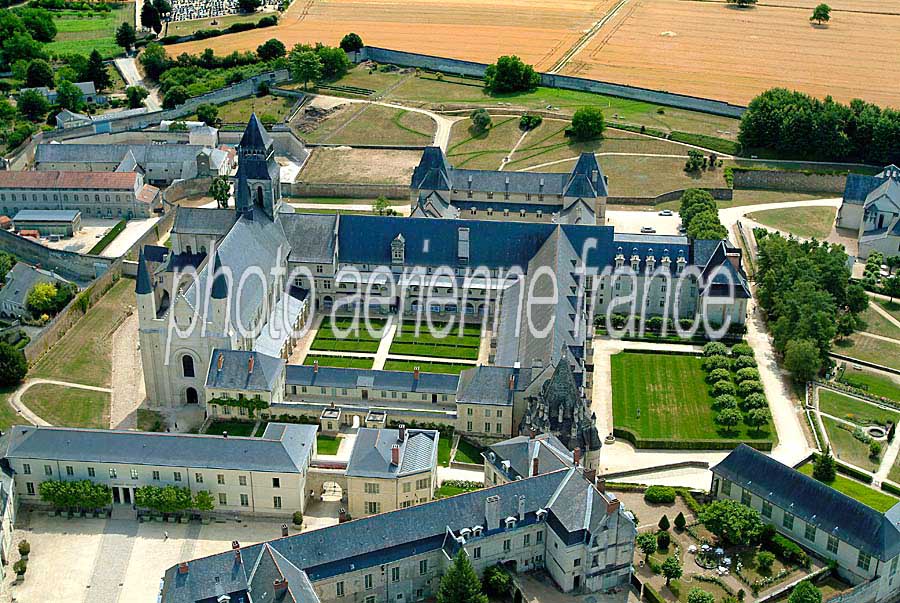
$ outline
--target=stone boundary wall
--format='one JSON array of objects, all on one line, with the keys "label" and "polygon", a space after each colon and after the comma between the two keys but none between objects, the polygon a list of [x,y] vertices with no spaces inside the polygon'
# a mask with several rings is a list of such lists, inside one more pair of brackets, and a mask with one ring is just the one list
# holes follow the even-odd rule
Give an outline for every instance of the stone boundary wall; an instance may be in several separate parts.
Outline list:
[{"label": "stone boundary wall", "polygon": [[374,199],[381,196],[391,199],[407,199],[409,195],[409,187],[404,185],[376,184],[326,183],[293,182],[295,183],[282,183],[283,190],[285,195],[296,198],[313,197],[340,197],[358,199]]},{"label": "stone boundary wall", "polygon": [[733,168],[733,188],[738,189],[753,189],[834,193],[843,193],[847,178],[847,174],[822,174],[783,170],[750,170],[738,168]]},{"label": "stone boundary wall", "polygon": [[[655,197],[622,197],[612,196],[607,198],[607,204],[622,205],[655,205],[670,201],[679,200],[683,194],[688,189],[680,189],[664,193]],[[733,190],[728,188],[702,188],[699,190],[704,190],[710,193],[714,199],[721,200],[731,200],[733,197]]]},{"label": "stone boundary wall", "polygon": [[82,283],[89,282],[110,269],[115,260],[111,258],[82,254],[70,251],[52,249],[29,239],[4,230],[0,230],[0,249],[11,253],[24,262],[54,271],[65,278]]},{"label": "stone boundary wall", "polygon": [[[541,73],[541,85],[549,87],[596,93],[670,106],[734,118],[740,118],[746,107],[715,100],[581,78],[555,74]],[[356,53],[351,53],[351,59],[355,62],[370,60],[380,63],[386,63],[477,77],[483,77],[487,65],[475,62],[367,46]]]},{"label": "stone boundary wall", "polygon": [[[291,129],[285,126],[277,125],[268,129],[268,131],[273,140],[275,149],[278,154],[291,156],[304,163],[310,152],[307,148],[304,142],[297,137]],[[233,146],[237,146],[243,134],[243,131],[227,131],[219,130],[219,143]]]},{"label": "stone boundary wall", "polygon": [[[645,474],[687,468],[693,468],[709,470],[709,463],[702,461],[684,461],[654,466],[634,469],[605,474],[600,477],[607,480],[619,479],[632,476],[637,476]],[[615,489],[615,485],[607,483],[607,487],[611,489]]]},{"label": "stone boundary wall", "polygon": [[[212,177],[198,177],[174,182],[164,190],[163,197],[166,202],[173,205],[187,196],[204,194],[208,193],[210,187],[212,183]],[[175,214],[171,210],[169,213]]]}]

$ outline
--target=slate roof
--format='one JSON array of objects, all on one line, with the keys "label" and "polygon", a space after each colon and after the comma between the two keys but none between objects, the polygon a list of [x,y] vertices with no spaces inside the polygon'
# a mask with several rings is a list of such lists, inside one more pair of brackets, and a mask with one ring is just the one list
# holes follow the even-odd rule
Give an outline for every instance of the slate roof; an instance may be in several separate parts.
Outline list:
[{"label": "slate roof", "polygon": [[[206,388],[267,392],[272,392],[284,370],[285,363],[283,359],[256,352],[220,349],[216,348],[212,352],[206,382]],[[250,363],[253,359],[252,372]]]},{"label": "slate roof", "polygon": [[144,248],[142,248],[139,254],[135,290],[136,295],[150,294],[153,290],[152,283],[146,262],[146,258]]},{"label": "slate roof", "polygon": [[859,174],[848,174],[843,195],[843,202],[855,205],[864,205],[868,195],[887,180],[900,178],[900,171],[895,165],[889,165],[882,172],[874,176]]},{"label": "slate roof", "polygon": [[[350,458],[347,465],[346,475],[350,477],[363,477],[391,479],[434,470],[437,464],[439,433],[435,430],[406,429],[406,439],[399,441],[399,429],[381,429],[359,428]],[[400,445],[400,465],[391,464],[393,445]]]},{"label": "slate roof", "polygon": [[76,210],[40,210],[22,209],[13,218],[14,222],[22,221],[33,222],[72,222],[80,215],[80,211]]},{"label": "slate roof", "polygon": [[[488,461],[511,480],[522,478],[532,477],[533,469],[533,459],[538,458],[538,474],[574,467],[572,454],[558,438],[551,434],[541,434],[534,437],[526,435],[515,437],[489,446],[485,456]],[[510,466],[508,470],[503,466],[503,461],[508,461]]]},{"label": "slate roof", "polygon": [[109,144],[44,143],[37,145],[35,152],[35,163],[54,163],[83,162],[119,164],[130,154],[138,165],[145,167],[150,164],[194,162],[199,153],[209,149],[201,145],[179,144]]},{"label": "slate roof", "polygon": [[257,116],[254,111],[250,117],[239,144],[240,147],[246,150],[252,149],[263,150],[273,144],[272,138],[266,130]]},{"label": "slate roof", "polygon": [[413,372],[324,367],[319,367],[317,372],[313,366],[292,364],[286,367],[286,385],[349,388],[365,387],[372,390],[398,391],[443,394],[456,394],[460,377],[456,375],[421,372],[417,380]]},{"label": "slate roof", "polygon": [[[515,392],[524,390],[528,384],[528,380],[519,369],[497,366],[480,366],[462,371],[459,376],[459,385],[457,393],[457,402],[469,404],[512,405]],[[510,379],[512,379],[512,388],[510,388]]]},{"label": "slate roof", "polygon": [[883,561],[889,560],[900,554],[900,503],[886,515],[812,478],[742,443],[722,461],[711,469],[713,473],[722,477],[788,511],[808,523],[829,534],[833,534],[853,546]]},{"label": "slate roof", "polygon": [[586,199],[608,196],[606,180],[594,153],[582,152],[571,174],[564,191],[565,196]]},{"label": "slate roof", "polygon": [[232,209],[192,208],[180,206],[176,210],[175,220],[173,230],[176,234],[180,233],[187,234],[209,234],[221,237],[227,234],[237,220],[237,213]]},{"label": "slate roof", "polygon": [[37,268],[18,261],[6,275],[6,283],[0,290],[0,306],[7,301],[23,307],[25,306],[28,293],[37,283],[69,283],[65,279],[52,272]]},{"label": "slate roof", "polygon": [[278,216],[286,238],[291,246],[289,261],[294,262],[320,263],[331,264],[334,259],[337,225],[339,218],[339,214],[320,214],[282,213]]},{"label": "slate roof", "polygon": [[[297,473],[305,470],[318,426],[269,423],[266,434],[261,438],[127,431],[23,426],[14,426],[3,437],[2,453],[4,458],[66,461],[218,469],[287,473]],[[269,429],[280,429],[278,438],[269,437]]]}]

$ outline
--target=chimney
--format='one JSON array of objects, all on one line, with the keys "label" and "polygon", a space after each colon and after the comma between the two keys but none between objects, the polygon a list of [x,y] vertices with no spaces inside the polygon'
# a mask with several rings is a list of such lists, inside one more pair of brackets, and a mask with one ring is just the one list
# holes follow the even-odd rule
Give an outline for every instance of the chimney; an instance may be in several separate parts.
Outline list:
[{"label": "chimney", "polygon": [[287,537],[288,535],[288,528],[287,524],[282,524],[281,529],[281,533],[282,537]]},{"label": "chimney", "polygon": [[536,436],[536,432],[534,428],[530,428],[529,433],[529,437],[530,439],[534,439]]},{"label": "chimney", "polygon": [[189,567],[188,563],[184,562],[180,562],[178,566],[178,573],[181,574],[185,574],[189,573]]},{"label": "chimney", "polygon": [[318,365],[318,360],[314,360],[313,367],[314,374],[317,374],[319,366]]},{"label": "chimney", "polygon": [[254,365],[254,356],[250,355],[248,362],[248,374],[252,374],[253,373]]},{"label": "chimney", "polygon": [[520,495],[518,499],[518,517],[519,521],[524,521],[525,517],[525,495]]},{"label": "chimney", "polygon": [[[597,481],[596,479],[597,473],[596,469],[590,470],[585,469],[583,472],[584,477],[593,484]],[[605,483],[604,486],[605,488]]]},{"label": "chimney", "polygon": [[485,498],[485,529],[488,530],[497,529],[500,524],[500,495],[493,495]]},{"label": "chimney", "polygon": [[741,268],[741,256],[739,251],[732,252],[727,252],[726,257],[735,269],[740,270]]},{"label": "chimney", "polygon": [[601,493],[605,493],[606,491],[606,479],[602,478],[600,478],[596,480],[596,484],[597,488]]},{"label": "chimney", "polygon": [[607,514],[610,515],[614,513],[618,510],[620,506],[620,502],[617,498],[607,503]]},{"label": "chimney", "polygon": [[414,369],[414,380],[417,381],[419,380],[420,372],[420,368],[419,366],[415,366]]},{"label": "chimney", "polygon": [[242,560],[241,555],[240,546],[238,541],[232,541],[232,549],[235,554],[235,563],[241,564]]},{"label": "chimney", "polygon": [[407,435],[406,431],[407,432],[405,424],[400,424],[398,427],[398,438],[400,442],[406,441],[405,440]]},{"label": "chimney", "polygon": [[582,448],[578,447],[573,451],[573,462],[575,466],[578,466],[580,462],[581,458],[581,449]]},{"label": "chimney", "polygon": [[395,444],[391,447],[391,464],[395,466],[400,466],[400,449],[399,445]]},{"label": "chimney", "polygon": [[277,593],[286,590],[288,586],[288,581],[285,579],[275,579],[273,582],[273,589],[275,593]]},{"label": "chimney", "polygon": [[536,457],[532,459],[532,477],[539,475],[539,459]]},{"label": "chimney", "polygon": [[508,387],[511,392],[515,389],[515,376],[514,374],[510,374],[508,380]]},{"label": "chimney", "polygon": [[218,357],[217,364],[217,370],[220,371],[222,370],[224,362],[224,354],[220,353]]},{"label": "chimney", "polygon": [[236,550],[240,548],[240,546],[239,541],[235,541],[232,541],[232,550]]}]

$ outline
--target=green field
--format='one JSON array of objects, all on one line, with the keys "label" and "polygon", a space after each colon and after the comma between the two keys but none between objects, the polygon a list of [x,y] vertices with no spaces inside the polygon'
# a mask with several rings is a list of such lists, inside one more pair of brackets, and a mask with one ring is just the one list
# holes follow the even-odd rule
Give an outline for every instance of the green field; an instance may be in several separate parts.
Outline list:
[{"label": "green field", "polygon": [[474,368],[475,365],[469,364],[443,363],[428,361],[424,361],[396,360],[388,359],[385,363],[383,370],[402,371],[411,372],[418,366],[422,372],[432,373],[453,374],[458,374],[462,371],[470,368]]},{"label": "green field", "polygon": [[205,433],[211,435],[223,435],[224,432],[227,432],[229,436],[242,437],[249,437],[253,432],[255,421],[223,420],[215,420],[210,424]]},{"label": "green field", "polygon": [[134,7],[131,3],[120,6],[114,6],[110,12],[78,11],[68,10],[52,12],[58,32],[54,41],[44,45],[47,52],[54,54],[78,54],[89,55],[93,50],[97,49],[106,60],[122,53],[122,49],[115,42],[115,31],[122,22],[128,22],[134,26]]},{"label": "green field", "polygon": [[90,308],[48,352],[42,356],[29,373],[29,377],[40,377],[65,381],[73,381],[81,384],[105,387],[109,387],[111,376],[111,343],[113,334],[135,303],[134,290],[134,280],[121,277],[94,306]]},{"label": "green field", "polygon": [[885,397],[900,402],[900,383],[894,380],[889,377],[855,370],[848,368],[841,380],[848,385],[862,389],[872,395]]},{"label": "green field", "polygon": [[218,106],[218,118],[224,123],[236,123],[244,125],[251,114],[255,112],[264,123],[273,122],[281,122],[286,119],[291,108],[297,99],[269,94],[261,97],[255,96],[226,103]]},{"label": "green field", "polygon": [[14,391],[15,387],[0,387],[0,431],[6,431],[11,425],[27,425],[31,423],[18,414],[9,403],[9,395]]},{"label": "green field", "polygon": [[819,388],[819,404],[820,410],[834,416],[860,424],[875,424],[886,425],[889,419],[897,424],[900,413],[884,409],[875,405],[864,402],[858,399],[829,390]]},{"label": "green field", "polygon": [[896,320],[900,320],[900,302],[896,301],[884,300],[875,300],[881,307],[883,309],[892,315]]},{"label": "green field", "polygon": [[327,119],[323,121],[312,131],[299,133],[308,142],[350,145],[361,144],[398,145],[427,145],[431,143],[436,127],[434,120],[427,115],[402,109],[371,104],[356,104],[341,107]]},{"label": "green field", "polygon": [[829,439],[834,456],[839,459],[867,471],[873,472],[878,469],[879,461],[870,458],[868,445],[855,438],[852,433],[846,429],[839,427],[840,423],[828,417],[822,417],[822,422]]},{"label": "green field", "polygon": [[348,368],[371,369],[373,364],[373,358],[348,357],[341,356],[319,355],[307,355],[304,361],[303,365],[313,365],[314,361],[318,361],[318,365],[324,367]]},{"label": "green field", "polygon": [[452,447],[452,442],[450,438],[439,437],[438,444],[438,464],[442,466],[449,466],[450,462]]},{"label": "green field", "polygon": [[[382,320],[371,320],[372,328],[379,332],[373,336],[362,323],[357,324],[351,319],[339,319],[333,324],[330,318],[326,318],[322,322],[310,347],[311,350],[363,352],[376,352],[379,346],[380,334],[386,322]],[[335,332],[348,329],[347,333]]]},{"label": "green field", "polygon": [[755,430],[741,423],[730,432],[723,430],[714,423],[713,399],[709,394],[700,358],[696,356],[622,352],[611,356],[614,427],[627,429],[642,439],[660,439],[690,442],[708,440],[771,440],[772,436],[769,429]]},{"label": "green field", "polygon": [[481,465],[484,463],[484,459],[481,455],[481,449],[465,440],[460,438],[454,460],[457,462]]},{"label": "green field", "polygon": [[166,423],[165,418],[160,412],[143,408],[139,408],[137,411],[136,421],[138,430],[142,431],[161,432],[165,430]]},{"label": "green field", "polygon": [[111,397],[109,393],[72,388],[53,384],[42,384],[30,387],[22,397],[23,404],[44,420],[54,425],[70,427],[98,428],[109,429],[109,413]]},{"label": "green field", "polygon": [[856,332],[847,339],[836,341],[832,351],[836,353],[900,370],[900,345],[887,341],[873,338]]},{"label": "green field", "polygon": [[878,312],[871,302],[864,312],[860,316],[865,323],[863,331],[890,338],[900,340],[900,328],[883,315]]},{"label": "green field", "polygon": [[750,213],[747,217],[766,226],[807,239],[815,238],[821,240],[825,239],[831,232],[835,220],[836,209],[831,207],[797,207],[785,209],[774,209]]},{"label": "green field", "polygon": [[[865,504],[881,512],[885,512],[895,504],[899,502],[897,498],[878,490],[876,490],[863,483],[842,475],[838,474],[835,480],[829,485],[840,492]],[[807,463],[800,467],[798,470],[806,475],[812,476],[812,463]]]},{"label": "green field", "polygon": [[389,353],[395,355],[423,356],[452,359],[478,360],[480,341],[480,332],[477,327],[466,327],[460,336],[458,327],[454,328],[446,337],[437,337],[426,332],[425,324],[421,326],[420,331],[417,335],[414,326],[410,325],[404,327],[403,331],[395,335]]},{"label": "green field", "polygon": [[338,451],[340,443],[340,439],[334,436],[318,434],[317,437],[317,450],[318,454],[329,455],[335,455]]}]

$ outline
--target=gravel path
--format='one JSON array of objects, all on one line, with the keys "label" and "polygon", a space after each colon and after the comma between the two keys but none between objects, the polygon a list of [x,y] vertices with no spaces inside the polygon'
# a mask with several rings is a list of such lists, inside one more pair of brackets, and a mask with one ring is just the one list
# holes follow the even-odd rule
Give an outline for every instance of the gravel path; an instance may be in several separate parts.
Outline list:
[{"label": "gravel path", "polygon": [[138,348],[138,315],[134,312],[123,321],[113,336],[112,347],[112,391],[110,413],[110,427],[114,429],[133,429],[137,427],[136,410],[146,399],[140,352]]}]

